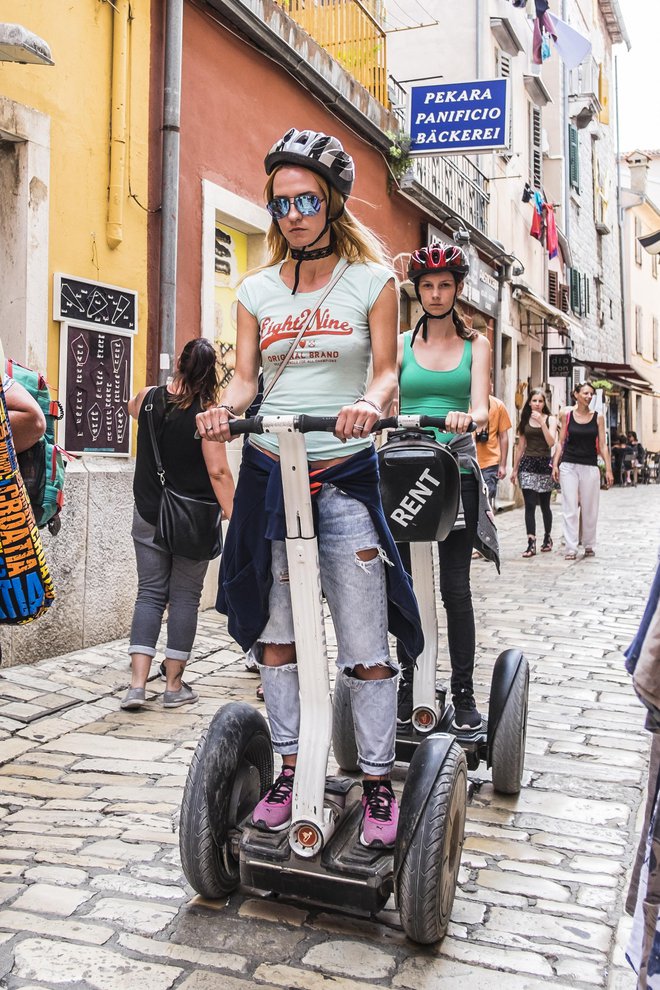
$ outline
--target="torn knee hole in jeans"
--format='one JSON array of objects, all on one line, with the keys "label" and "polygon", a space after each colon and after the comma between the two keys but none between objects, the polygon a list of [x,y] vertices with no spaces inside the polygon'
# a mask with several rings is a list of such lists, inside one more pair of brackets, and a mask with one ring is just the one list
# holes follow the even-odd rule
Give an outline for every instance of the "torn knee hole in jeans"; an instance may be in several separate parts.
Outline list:
[{"label": "torn knee hole in jeans", "polygon": [[370,573],[371,569],[369,565],[373,563],[377,559],[390,566],[393,566],[382,547],[378,546],[367,547],[355,551],[355,564],[367,573]]}]

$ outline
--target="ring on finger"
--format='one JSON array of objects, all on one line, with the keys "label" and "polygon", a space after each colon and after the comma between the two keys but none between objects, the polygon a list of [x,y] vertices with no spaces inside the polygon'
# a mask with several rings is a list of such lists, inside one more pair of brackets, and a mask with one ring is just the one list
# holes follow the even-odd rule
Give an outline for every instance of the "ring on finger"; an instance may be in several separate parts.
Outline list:
[{"label": "ring on finger", "polygon": [[353,428],[354,431],[363,432],[366,426],[362,425],[355,424]]}]

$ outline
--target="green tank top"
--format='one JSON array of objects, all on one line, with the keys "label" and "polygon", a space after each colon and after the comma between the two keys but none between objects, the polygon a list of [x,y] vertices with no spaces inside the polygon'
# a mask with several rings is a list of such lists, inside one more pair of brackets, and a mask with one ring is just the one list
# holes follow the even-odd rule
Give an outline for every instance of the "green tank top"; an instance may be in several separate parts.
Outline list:
[{"label": "green tank top", "polygon": [[[449,371],[434,371],[423,368],[417,362],[411,345],[412,331],[404,333],[404,348],[399,380],[400,392],[400,414],[419,415],[444,416],[451,411],[468,412],[471,400],[471,382],[472,342],[465,339],[462,357],[457,367]],[[439,442],[447,443],[454,434],[442,433],[436,429],[435,434]]]}]

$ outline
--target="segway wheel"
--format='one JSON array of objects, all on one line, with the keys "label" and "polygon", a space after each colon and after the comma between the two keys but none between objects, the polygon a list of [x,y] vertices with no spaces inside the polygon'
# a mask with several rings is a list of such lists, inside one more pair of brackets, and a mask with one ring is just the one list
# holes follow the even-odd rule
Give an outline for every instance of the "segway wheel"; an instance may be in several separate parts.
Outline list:
[{"label": "segway wheel", "polygon": [[183,871],[192,888],[207,899],[223,898],[235,890],[239,882],[239,862],[232,849],[232,831],[252,810],[273,780],[273,755],[268,725],[260,714],[246,703],[232,703],[219,710],[200,739],[191,762],[184,790],[180,817],[179,842]]},{"label": "segway wheel", "polygon": [[350,692],[339,672],[335,684],[333,704],[333,752],[339,768],[349,773],[354,773],[359,770],[357,744],[350,696]]},{"label": "segway wheel", "polygon": [[524,766],[528,710],[529,668],[526,658],[522,658],[517,670],[493,737],[491,750],[492,778],[493,787],[496,792],[504,794],[517,794],[521,791]]},{"label": "segway wheel", "polygon": [[[397,876],[395,891],[403,929],[409,938],[420,944],[438,943],[445,935],[452,911],[464,839],[467,793],[467,767],[465,755],[458,743],[452,742],[429,793],[425,808],[420,817]],[[407,793],[404,787],[401,810],[403,815],[405,802],[423,800],[423,795]],[[414,757],[421,756],[422,744]]]}]

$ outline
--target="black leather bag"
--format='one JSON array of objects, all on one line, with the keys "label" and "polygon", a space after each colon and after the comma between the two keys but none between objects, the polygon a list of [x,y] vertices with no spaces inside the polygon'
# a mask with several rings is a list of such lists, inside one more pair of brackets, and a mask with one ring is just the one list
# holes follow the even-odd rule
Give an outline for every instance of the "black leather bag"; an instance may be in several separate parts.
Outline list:
[{"label": "black leather bag", "polygon": [[180,494],[167,485],[157,443],[153,421],[153,400],[155,388],[148,393],[145,406],[157,470],[162,487],[160,504],[154,539],[157,546],[175,555],[197,561],[212,560],[220,554],[222,547],[221,524],[221,509],[216,500],[198,499]]}]

